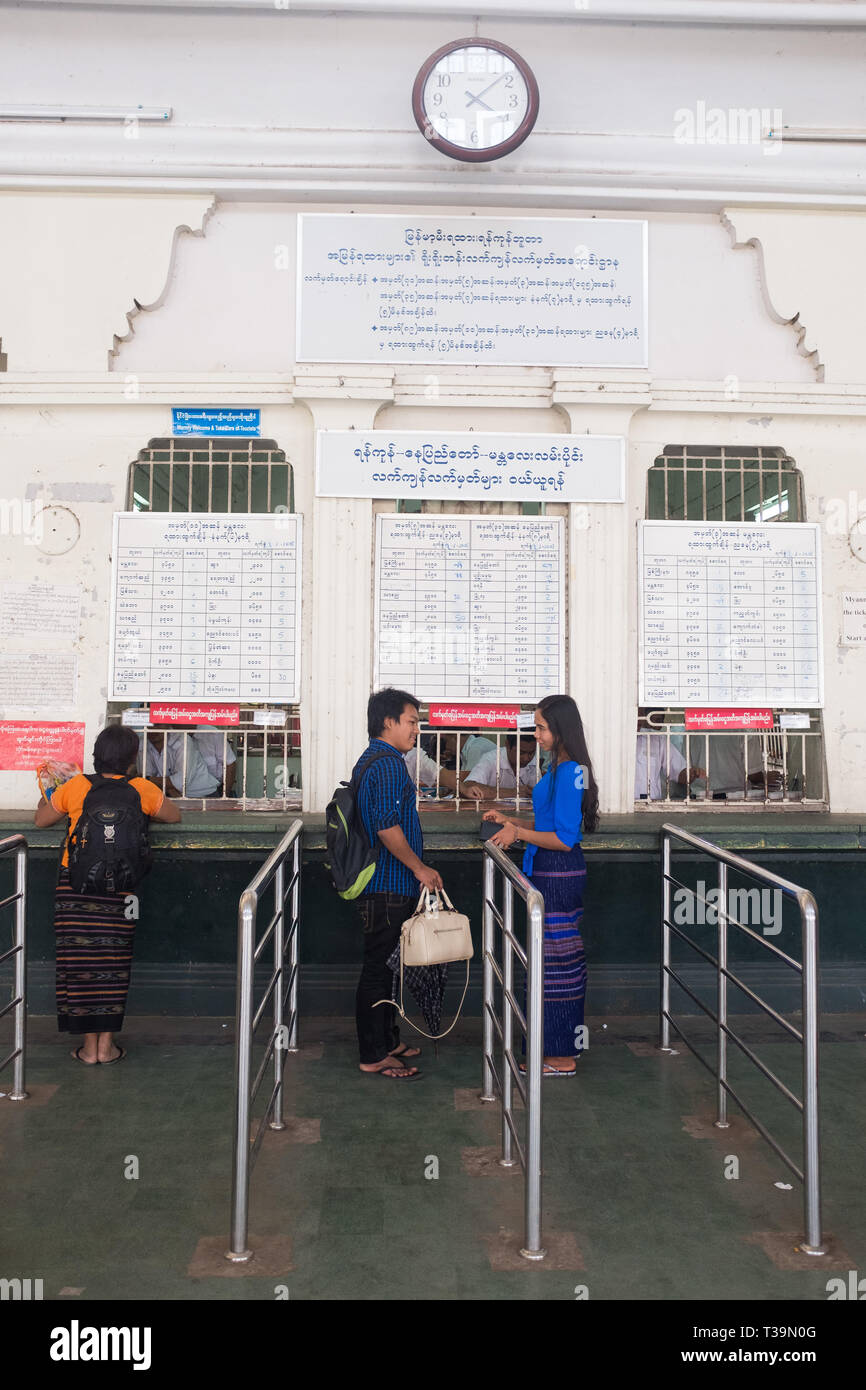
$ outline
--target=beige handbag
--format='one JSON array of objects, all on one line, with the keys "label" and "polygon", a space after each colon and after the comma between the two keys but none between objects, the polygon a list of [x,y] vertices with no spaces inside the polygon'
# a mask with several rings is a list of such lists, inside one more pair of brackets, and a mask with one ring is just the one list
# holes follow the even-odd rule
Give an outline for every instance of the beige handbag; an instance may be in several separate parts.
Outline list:
[{"label": "beige handbag", "polygon": [[[468,916],[457,912],[444,890],[436,890],[433,897],[427,888],[422,890],[415,913],[403,923],[400,941],[400,1001],[396,1006],[401,1018],[420,1034],[436,1042],[451,1031],[459,1019],[468,988],[470,967],[469,962],[474,953]],[[432,1035],[419,1028],[405,1013],[403,1005],[403,967],[428,967],[462,960],[466,960],[466,979],[460,1004],[450,1027],[443,1033]],[[392,1003],[392,1000],[381,1000],[377,1004]]]},{"label": "beige handbag", "polygon": [[435,896],[423,888],[415,913],[403,923],[401,937],[401,966],[429,966],[473,958],[474,951],[468,916],[457,912],[444,890],[435,889]]}]

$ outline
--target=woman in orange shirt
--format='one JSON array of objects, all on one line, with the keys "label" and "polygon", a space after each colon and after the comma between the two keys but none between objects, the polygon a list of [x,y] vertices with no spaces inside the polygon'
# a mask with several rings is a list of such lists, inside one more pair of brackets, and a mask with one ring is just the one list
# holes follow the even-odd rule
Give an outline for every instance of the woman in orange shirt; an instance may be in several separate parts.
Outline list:
[{"label": "woman in orange shirt", "polygon": [[[33,818],[37,827],[49,827],[68,817],[67,835],[64,845],[55,900],[55,929],[57,948],[57,1002],[58,1028],[84,1038],[71,1055],[84,1065],[111,1065],[123,1059],[126,1050],[114,1044],[113,1034],[122,1028],[130,977],[135,921],[126,918],[130,893],[121,891],[107,896],[73,892],[68,876],[68,838],[80,817],[92,781],[80,773],[56,789],[49,802],[42,797]],[[178,822],[181,818],[178,808],[152,783],[134,775],[139,748],[138,736],[133,729],[113,724],[98,735],[94,747],[94,769],[104,777],[132,779],[130,784],[139,794],[144,814],[161,822]]]}]

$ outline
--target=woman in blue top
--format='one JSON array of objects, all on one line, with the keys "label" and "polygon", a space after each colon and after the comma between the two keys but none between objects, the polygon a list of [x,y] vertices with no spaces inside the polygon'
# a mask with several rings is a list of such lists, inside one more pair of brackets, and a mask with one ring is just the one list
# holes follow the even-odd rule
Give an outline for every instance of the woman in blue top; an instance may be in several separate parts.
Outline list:
[{"label": "woman in blue top", "polygon": [[598,792],[578,708],[569,695],[546,696],[535,710],[535,738],[542,751],[551,753],[550,768],[533,789],[534,825],[511,819],[492,809],[483,819],[496,821],[503,827],[490,841],[505,850],[520,839],[527,844],[522,870],[544,897],[544,1075],[574,1076],[577,1058],[584,1047],[583,1029],[586,971],[580,928],[586,870],[580,843],[583,832],[593,832],[598,825]]}]

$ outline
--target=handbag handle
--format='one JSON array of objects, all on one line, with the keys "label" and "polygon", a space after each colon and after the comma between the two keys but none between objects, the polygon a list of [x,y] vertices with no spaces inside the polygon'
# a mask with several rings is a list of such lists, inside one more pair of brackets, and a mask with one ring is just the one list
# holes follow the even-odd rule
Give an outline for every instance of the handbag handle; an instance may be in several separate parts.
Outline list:
[{"label": "handbag handle", "polygon": [[421,891],[416,909],[416,915],[421,913],[423,904],[425,916],[432,912],[431,900],[434,895],[437,902],[440,906],[443,899],[447,911],[455,911],[454,907],[443,886],[441,889],[434,889],[431,895],[431,890],[424,887]]}]

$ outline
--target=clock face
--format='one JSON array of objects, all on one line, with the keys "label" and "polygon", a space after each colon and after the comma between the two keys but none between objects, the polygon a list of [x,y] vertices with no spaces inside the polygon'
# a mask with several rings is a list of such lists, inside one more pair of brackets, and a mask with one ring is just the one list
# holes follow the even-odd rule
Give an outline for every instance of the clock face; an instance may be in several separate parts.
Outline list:
[{"label": "clock face", "polygon": [[538,88],[530,68],[515,51],[495,41],[479,39],[458,41],[435,52],[418,73],[413,94],[413,110],[420,129],[435,147],[457,159],[475,161],[497,159],[520,145],[533,128],[538,112]]}]

